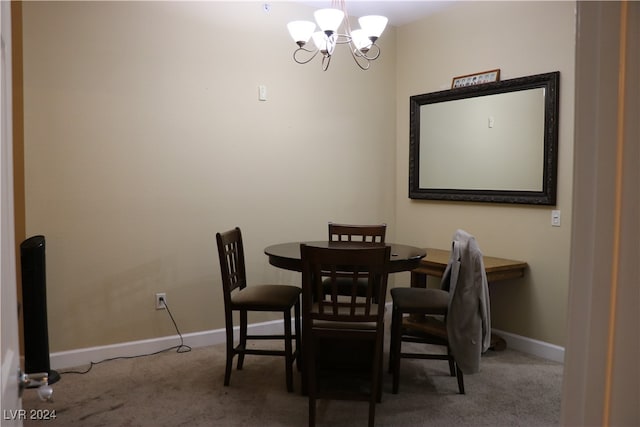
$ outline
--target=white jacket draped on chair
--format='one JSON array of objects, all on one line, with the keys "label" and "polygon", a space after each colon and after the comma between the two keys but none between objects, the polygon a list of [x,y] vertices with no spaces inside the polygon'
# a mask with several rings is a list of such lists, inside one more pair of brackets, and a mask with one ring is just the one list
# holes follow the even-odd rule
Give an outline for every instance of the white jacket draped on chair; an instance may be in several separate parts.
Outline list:
[{"label": "white jacket draped on chair", "polygon": [[484,266],[482,253],[474,237],[463,230],[457,230],[454,234],[450,259],[442,279],[442,288],[452,294],[449,300],[447,319],[447,330],[451,352],[463,373],[470,374],[478,372],[481,354],[489,348],[491,339],[490,304],[488,285]]}]

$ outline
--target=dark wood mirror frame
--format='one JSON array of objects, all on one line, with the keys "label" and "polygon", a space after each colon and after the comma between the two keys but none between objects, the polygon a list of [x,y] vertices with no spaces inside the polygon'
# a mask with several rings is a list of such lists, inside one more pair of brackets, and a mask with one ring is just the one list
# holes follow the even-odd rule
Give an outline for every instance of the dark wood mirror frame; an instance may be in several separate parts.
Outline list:
[{"label": "dark wood mirror frame", "polygon": [[[471,86],[412,96],[410,98],[410,139],[409,162],[409,198],[416,199],[508,203],[543,205],[555,205],[556,201],[558,142],[559,72],[554,72]],[[425,105],[532,89],[544,88],[544,138],[540,143],[543,147],[542,181],[540,191],[521,190],[454,188],[420,188],[420,151],[426,149],[426,141],[421,140],[420,129],[420,119],[421,107]],[[501,153],[495,153],[499,157]]]}]

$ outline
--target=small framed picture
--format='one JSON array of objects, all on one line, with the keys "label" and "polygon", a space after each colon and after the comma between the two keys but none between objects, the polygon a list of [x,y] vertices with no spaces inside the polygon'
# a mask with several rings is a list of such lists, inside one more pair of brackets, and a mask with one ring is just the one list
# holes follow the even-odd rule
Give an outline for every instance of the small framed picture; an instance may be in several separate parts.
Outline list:
[{"label": "small framed picture", "polygon": [[496,69],[477,73],[455,77],[454,77],[452,81],[452,88],[456,88],[476,85],[486,83],[499,81],[500,73],[500,69]]}]

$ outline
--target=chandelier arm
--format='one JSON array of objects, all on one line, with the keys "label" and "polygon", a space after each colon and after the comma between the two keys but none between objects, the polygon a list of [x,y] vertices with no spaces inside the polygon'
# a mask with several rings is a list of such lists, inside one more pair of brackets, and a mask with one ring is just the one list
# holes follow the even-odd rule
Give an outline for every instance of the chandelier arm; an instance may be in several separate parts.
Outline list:
[{"label": "chandelier arm", "polygon": [[[318,48],[314,50],[307,49],[303,47],[300,47],[294,51],[293,54],[293,58],[296,63],[301,64],[305,64],[309,62],[315,58],[319,52]],[[299,60],[298,58],[298,54],[302,51],[309,53],[314,53],[308,59],[304,60],[305,59]]]},{"label": "chandelier arm", "polygon": [[334,34],[335,40],[335,44],[348,44],[352,43],[352,37],[348,34],[342,34],[336,33]]},{"label": "chandelier arm", "polygon": [[368,70],[370,66],[370,60],[366,56],[359,54],[354,53],[356,52],[360,52],[356,49],[350,49],[351,55],[354,60],[355,63],[363,70]]},{"label": "chandelier arm", "polygon": [[[370,60],[374,60],[378,58],[380,55],[381,51],[380,47],[376,44],[372,44],[372,45],[367,53],[366,55],[365,53],[365,57]],[[375,53],[373,56],[370,56],[370,55],[372,51]]]},{"label": "chandelier arm", "polygon": [[354,55],[367,59],[368,61],[372,61],[377,59],[380,56],[381,50],[378,45],[374,44],[373,43],[367,52],[364,52],[360,50],[359,50],[354,47],[353,52]]},{"label": "chandelier arm", "polygon": [[332,55],[323,55],[322,60],[322,70],[326,72],[329,67]]}]

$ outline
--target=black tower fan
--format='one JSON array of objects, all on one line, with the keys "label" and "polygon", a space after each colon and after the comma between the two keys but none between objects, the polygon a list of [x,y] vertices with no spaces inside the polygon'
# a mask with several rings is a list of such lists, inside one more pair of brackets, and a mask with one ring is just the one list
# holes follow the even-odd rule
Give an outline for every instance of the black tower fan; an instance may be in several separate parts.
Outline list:
[{"label": "black tower fan", "polygon": [[29,374],[40,373],[48,373],[48,384],[53,384],[61,378],[56,371],[50,369],[50,361],[48,332],[46,286],[45,249],[45,238],[41,234],[28,238],[20,244],[21,260],[22,290],[24,333],[25,372]]}]

